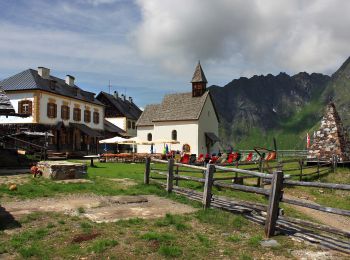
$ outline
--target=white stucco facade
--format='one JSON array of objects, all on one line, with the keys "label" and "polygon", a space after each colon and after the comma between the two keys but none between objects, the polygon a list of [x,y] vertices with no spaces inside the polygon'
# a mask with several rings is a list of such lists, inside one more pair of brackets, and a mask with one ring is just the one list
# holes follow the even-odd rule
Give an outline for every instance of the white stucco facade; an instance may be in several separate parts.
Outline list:
[{"label": "white stucco facade", "polygon": [[[34,95],[31,91],[26,93],[6,93],[12,105],[15,110],[15,113],[19,113],[18,108],[18,102],[24,100],[28,100],[32,102],[33,104],[34,100]],[[15,123],[19,124],[28,123],[34,123],[34,118],[33,116],[25,117],[24,118],[18,117],[9,116],[9,117],[4,116],[0,116],[0,124],[15,124]],[[34,112],[35,108],[33,106],[33,111],[32,115],[34,114]]]},{"label": "white stucco facade", "polygon": [[[210,132],[218,136],[218,119],[211,100],[209,96],[206,100],[198,120],[184,121],[172,121],[154,122],[154,126],[139,126],[137,129],[137,137],[141,140],[148,140],[148,134],[152,134],[152,141],[156,141],[161,139],[172,140],[172,131],[177,130],[177,140],[181,144],[169,144],[171,150],[175,150],[182,151],[183,145],[188,144],[190,147],[190,154],[196,154],[207,153],[205,132]],[[137,148],[139,153],[150,153],[150,145],[138,145]],[[164,144],[154,144],[154,152],[158,153],[162,153]],[[217,146],[215,145],[211,147],[209,152],[217,152]]]},{"label": "white stucco facade", "polygon": [[[129,119],[126,117],[116,117],[114,118],[105,118],[106,120],[120,128],[125,131],[127,136],[135,137],[137,134],[136,126],[136,121],[131,119]],[[130,127],[128,127],[128,121],[130,121]],[[134,128],[132,127],[134,124]]]},{"label": "white stucco facade", "polygon": [[[8,96],[12,104],[15,109],[16,113],[18,112],[18,102],[22,100],[28,100],[32,101],[32,116],[26,118],[14,117],[10,117],[6,118],[5,116],[0,116],[0,124],[39,123],[37,124],[54,125],[59,122],[63,122],[67,126],[71,123],[79,123],[84,124],[93,129],[99,130],[103,130],[104,107],[103,106],[67,97],[41,91],[29,91],[27,92],[15,93],[7,92],[7,96]],[[57,104],[57,113],[55,118],[49,118],[47,115],[47,105],[49,102]],[[69,120],[63,120],[61,117],[61,105],[66,105],[70,107],[70,113]],[[79,107],[81,110],[81,121],[73,121],[73,113],[74,107]],[[89,123],[84,122],[84,110],[91,110],[91,119]],[[99,112],[99,123],[97,124],[93,122],[93,112]]]}]

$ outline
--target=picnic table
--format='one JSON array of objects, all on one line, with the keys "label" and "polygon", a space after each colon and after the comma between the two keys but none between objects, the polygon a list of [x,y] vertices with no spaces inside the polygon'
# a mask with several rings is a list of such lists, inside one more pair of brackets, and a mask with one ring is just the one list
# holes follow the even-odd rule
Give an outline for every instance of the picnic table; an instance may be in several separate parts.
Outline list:
[{"label": "picnic table", "polygon": [[89,158],[90,160],[90,166],[93,167],[94,167],[94,164],[93,159],[101,158],[100,157],[100,155],[87,155],[83,157],[85,158]]}]

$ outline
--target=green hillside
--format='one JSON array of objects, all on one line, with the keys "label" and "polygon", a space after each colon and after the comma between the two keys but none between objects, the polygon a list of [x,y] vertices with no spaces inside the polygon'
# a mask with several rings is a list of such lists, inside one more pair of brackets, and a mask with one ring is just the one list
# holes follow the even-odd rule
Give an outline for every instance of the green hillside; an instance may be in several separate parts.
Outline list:
[{"label": "green hillside", "polygon": [[251,78],[241,78],[233,81],[223,87],[214,86],[210,87],[213,98],[220,117],[220,135],[224,149],[229,144],[238,149],[251,149],[256,146],[273,147],[273,138],[276,138],[279,149],[305,149],[307,131],[310,135],[317,130],[326,104],[332,99],[335,103],[346,127],[350,125],[350,119],[349,115],[350,109],[350,58],[331,77],[315,73],[309,74],[304,72],[291,76],[284,73],[274,76],[270,74],[265,76],[255,76]]}]

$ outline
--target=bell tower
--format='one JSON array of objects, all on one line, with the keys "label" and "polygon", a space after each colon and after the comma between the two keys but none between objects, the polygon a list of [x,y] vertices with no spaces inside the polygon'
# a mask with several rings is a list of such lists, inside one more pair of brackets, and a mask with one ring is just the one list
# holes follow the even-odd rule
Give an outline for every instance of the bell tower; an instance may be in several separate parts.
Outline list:
[{"label": "bell tower", "polygon": [[192,83],[192,96],[195,97],[199,97],[203,95],[206,91],[206,88],[207,80],[205,76],[201,66],[200,61],[199,61],[195,69],[195,71],[193,75],[191,83]]}]

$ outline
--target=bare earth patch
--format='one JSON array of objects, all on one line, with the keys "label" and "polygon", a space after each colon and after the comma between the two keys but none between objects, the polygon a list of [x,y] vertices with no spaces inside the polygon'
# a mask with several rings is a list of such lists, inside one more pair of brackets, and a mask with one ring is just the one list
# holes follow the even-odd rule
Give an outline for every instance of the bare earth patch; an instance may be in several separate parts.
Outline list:
[{"label": "bare earth patch", "polygon": [[106,178],[98,176],[100,178],[101,178],[121,184],[125,187],[128,187],[137,185],[137,181],[136,183],[133,179],[125,178]]},{"label": "bare earth patch", "polygon": [[113,222],[121,219],[136,218],[156,218],[165,216],[166,213],[179,214],[190,213],[196,210],[190,206],[178,203],[171,200],[152,195],[138,196],[101,196],[90,194],[85,194],[81,195],[69,195],[60,197],[35,199],[31,200],[17,201],[2,203],[2,207],[14,217],[17,219],[24,215],[39,211],[58,212],[62,212],[66,214],[84,216],[97,223],[106,222]]},{"label": "bare earth patch", "polygon": [[[308,208],[295,205],[290,205],[290,206],[307,215],[319,221],[324,224],[331,226],[338,229],[350,232],[350,218],[348,217],[338,215],[320,211]],[[301,200],[305,202],[312,203],[318,205],[320,205],[310,200],[304,199],[287,194],[283,195],[289,199],[297,199]]]},{"label": "bare earth patch", "polygon": [[29,173],[27,174],[13,174],[4,176],[0,176],[0,185],[5,184],[5,185],[14,184],[18,184],[16,185],[28,183],[32,177]]}]

